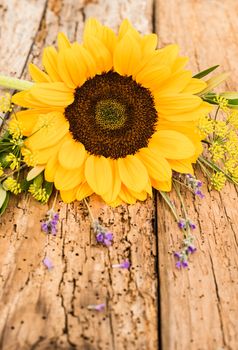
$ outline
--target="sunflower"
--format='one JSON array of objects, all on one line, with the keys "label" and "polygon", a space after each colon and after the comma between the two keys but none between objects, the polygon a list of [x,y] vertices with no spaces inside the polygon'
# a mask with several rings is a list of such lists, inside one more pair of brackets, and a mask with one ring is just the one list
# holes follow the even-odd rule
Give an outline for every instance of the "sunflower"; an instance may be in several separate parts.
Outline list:
[{"label": "sunflower", "polygon": [[34,83],[31,88],[14,95],[13,102],[28,109],[17,112],[17,119],[21,123],[25,140],[25,147],[36,156],[38,165],[45,167],[45,179],[54,183],[65,202],[81,200],[94,192],[110,205],[117,205],[123,202],[132,204],[137,200],[145,200],[152,192],[152,187],[164,191],[169,191],[171,187],[172,170],[184,173],[193,173],[192,163],[195,162],[202,149],[200,137],[196,130],[199,118],[206,115],[211,109],[210,105],[195,95],[206,87],[206,83],[199,79],[192,78],[192,72],[184,69],[188,58],[178,56],[178,45],[171,45],[157,50],[157,38],[156,34],[140,35],[127,20],[123,20],[117,36],[110,28],[102,25],[95,19],[89,19],[86,23],[82,43],[71,43],[63,33],[58,34],[58,51],[53,47],[44,48],[43,59],[44,71],[30,63],[29,70]]}]

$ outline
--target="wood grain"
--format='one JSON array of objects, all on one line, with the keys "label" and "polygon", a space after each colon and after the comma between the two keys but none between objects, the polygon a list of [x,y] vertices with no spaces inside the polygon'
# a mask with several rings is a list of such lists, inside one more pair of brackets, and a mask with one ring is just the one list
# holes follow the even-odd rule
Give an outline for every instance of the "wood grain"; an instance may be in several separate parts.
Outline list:
[{"label": "wood grain", "polygon": [[[94,234],[90,229],[88,213],[84,203],[64,204],[58,200],[57,206],[61,220],[57,237],[48,239],[40,230],[40,221],[50,206],[39,205],[27,196],[12,199],[8,210],[0,220],[0,290],[1,294],[0,349],[7,350],[49,349],[116,350],[182,350],[236,350],[238,341],[237,314],[238,310],[237,203],[237,191],[229,185],[221,194],[209,191],[205,180],[204,191],[207,198],[202,202],[186,193],[186,202],[190,217],[199,224],[196,232],[198,251],[191,262],[189,270],[177,271],[174,266],[173,249],[179,247],[181,236],[165,204],[157,197],[144,203],[112,209],[104,205],[95,197],[90,198],[90,205],[94,213],[114,235],[114,246],[108,249],[96,245]],[[84,23],[87,17],[94,16],[116,30],[123,18],[128,17],[137,29],[144,33],[156,30],[160,38],[160,46],[176,42],[180,45],[182,54],[191,57],[189,66],[195,72],[217,63],[224,69],[233,71],[226,87],[232,90],[237,89],[238,30],[236,21],[238,9],[237,0],[182,0],[154,0],[47,0],[0,0],[0,72],[28,79],[27,66],[30,61],[40,65],[43,47],[56,43],[56,36],[59,31],[65,31],[71,40],[81,40]],[[128,257],[133,264],[130,270],[113,269],[111,265],[120,262]],[[47,271],[41,262],[47,254],[54,263],[54,269]],[[88,310],[88,305],[106,303],[105,313]]]},{"label": "wood grain", "polygon": [[[175,270],[172,252],[175,247],[179,248],[179,233],[164,204],[160,200],[157,210],[159,238],[159,266],[161,306],[161,329],[163,349],[236,349],[238,342],[237,314],[238,310],[238,258],[237,254],[238,248],[237,241],[238,237],[237,222],[238,199],[236,189],[229,185],[220,193],[214,191],[209,192],[205,180],[204,184],[205,200],[195,200],[186,192],[186,204],[189,209],[189,216],[199,224],[196,232],[198,251],[192,260],[189,271],[179,272]],[[159,0],[156,7],[156,31],[160,36],[162,44],[176,43],[180,45],[182,54],[190,57],[190,67],[196,72],[216,64],[221,64],[220,71],[227,70],[232,72],[227,84],[226,89],[237,90],[238,27],[237,23],[238,5],[236,1],[230,0],[225,2],[217,0],[206,1],[186,0],[179,2],[170,0],[165,2]],[[201,177],[200,172],[196,175]]]},{"label": "wood grain", "polygon": [[[60,225],[57,237],[48,240],[40,230],[40,222],[49,208],[38,204],[27,196],[22,196],[20,200],[13,198],[8,209],[0,223],[1,243],[0,247],[1,289],[0,349],[103,349],[156,349],[158,340],[157,329],[157,300],[156,237],[153,228],[154,206],[152,200],[131,207],[123,206],[117,209],[110,209],[93,197],[90,202],[93,211],[114,234],[114,245],[109,249],[99,247],[90,228],[88,213],[83,203],[68,205],[59,202]],[[2,73],[28,77],[26,68],[29,61],[39,64],[43,47],[55,43],[57,32],[62,31],[66,32],[71,40],[80,39],[82,35],[83,23],[88,16],[96,16],[105,23],[112,24],[116,30],[124,17],[129,17],[136,26],[145,32],[151,31],[152,2],[143,0],[135,2],[121,1],[114,3],[107,1],[76,1],[70,0],[42,1],[3,1],[2,9],[4,16],[1,22],[1,43],[5,53],[4,59],[0,61]],[[131,260],[132,266],[130,270],[113,269],[110,265],[118,263],[127,258]],[[47,254],[54,262],[54,270],[47,271],[41,261]],[[105,313],[88,310],[88,305],[106,303]],[[139,13],[143,9],[143,16]]]}]

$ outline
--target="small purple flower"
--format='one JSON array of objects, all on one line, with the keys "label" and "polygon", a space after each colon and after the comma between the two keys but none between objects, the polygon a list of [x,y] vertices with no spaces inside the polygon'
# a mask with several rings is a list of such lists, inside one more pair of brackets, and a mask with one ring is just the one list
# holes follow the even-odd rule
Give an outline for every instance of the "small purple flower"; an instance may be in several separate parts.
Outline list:
[{"label": "small purple flower", "polygon": [[114,268],[118,268],[129,269],[131,265],[130,261],[128,260],[123,261],[122,263],[118,264],[113,264],[112,267]]},{"label": "small purple flower", "polygon": [[187,268],[188,266],[188,262],[185,260],[181,261],[177,261],[176,263],[176,267],[179,269],[183,268]]},{"label": "small purple flower", "polygon": [[99,311],[103,311],[105,310],[106,304],[104,303],[100,304],[94,305],[89,305],[86,307],[90,310],[95,310],[101,312]]},{"label": "small purple flower", "polygon": [[54,267],[52,261],[49,259],[51,258],[45,257],[43,261],[43,263],[47,268],[49,270],[53,268]]},{"label": "small purple flower", "polygon": [[105,232],[101,231],[96,234],[96,240],[97,242],[102,244],[108,247],[112,245],[113,235],[111,232]]}]

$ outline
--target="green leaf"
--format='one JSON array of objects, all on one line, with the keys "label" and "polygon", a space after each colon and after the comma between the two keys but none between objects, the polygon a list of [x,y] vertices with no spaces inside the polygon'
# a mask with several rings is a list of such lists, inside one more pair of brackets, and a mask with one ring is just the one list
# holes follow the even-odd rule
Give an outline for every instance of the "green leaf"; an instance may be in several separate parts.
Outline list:
[{"label": "green leaf", "polygon": [[0,216],[3,215],[3,214],[5,211],[8,205],[10,197],[10,195],[9,191],[7,192],[6,193],[6,197],[4,202],[0,209]]},{"label": "green leaf", "polygon": [[193,78],[197,78],[199,79],[207,75],[219,67],[219,65],[214,65],[216,66],[213,66],[205,70],[204,70],[193,76]]},{"label": "green leaf", "polygon": [[227,91],[229,92],[224,92],[220,93],[220,95],[228,99],[238,99],[238,92],[234,92],[230,91],[231,92]]},{"label": "green leaf", "polygon": [[21,182],[21,187],[22,191],[28,191],[29,187],[31,184],[31,182],[26,180],[27,179],[23,179]]},{"label": "green leaf", "polygon": [[207,87],[197,95],[201,96],[205,94],[206,94],[211,91],[216,87],[226,80],[230,74],[226,72],[215,76],[210,79],[206,81],[207,85]]},{"label": "green leaf", "polygon": [[53,183],[52,182],[48,182],[46,180],[43,187],[45,188],[46,192],[49,196],[52,194],[53,188]]},{"label": "green leaf", "polygon": [[33,167],[29,172],[27,175],[27,181],[30,181],[37,177],[40,173],[41,174],[45,167],[43,166],[38,165],[38,166]]},{"label": "green leaf", "polygon": [[1,185],[0,183],[0,209],[5,201],[7,195],[7,191],[5,191]]}]

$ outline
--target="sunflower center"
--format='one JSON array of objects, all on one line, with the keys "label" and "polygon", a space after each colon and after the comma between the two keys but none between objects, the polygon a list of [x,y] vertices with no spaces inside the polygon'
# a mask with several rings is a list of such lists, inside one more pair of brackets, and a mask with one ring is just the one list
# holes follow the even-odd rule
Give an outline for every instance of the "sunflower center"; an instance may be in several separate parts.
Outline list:
[{"label": "sunflower center", "polygon": [[127,119],[126,113],[126,109],[124,105],[114,100],[110,99],[105,99],[107,100],[102,100],[97,102],[95,110],[95,119],[96,121],[102,128],[110,130],[114,130],[123,127]]},{"label": "sunflower center", "polygon": [[140,149],[148,145],[149,140],[155,131],[155,127],[158,119],[153,97],[148,89],[135,82],[131,77],[122,76],[115,72],[110,71],[89,79],[80,87],[75,90],[75,95],[74,102],[65,109],[65,116],[69,122],[70,126],[70,132],[75,140],[81,142],[89,153],[98,156],[104,156],[114,159],[123,158],[130,154],[134,154]]}]

